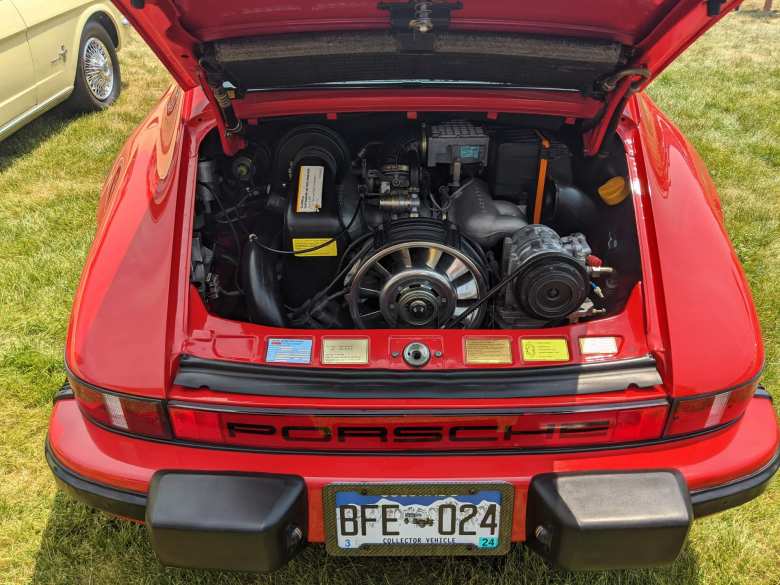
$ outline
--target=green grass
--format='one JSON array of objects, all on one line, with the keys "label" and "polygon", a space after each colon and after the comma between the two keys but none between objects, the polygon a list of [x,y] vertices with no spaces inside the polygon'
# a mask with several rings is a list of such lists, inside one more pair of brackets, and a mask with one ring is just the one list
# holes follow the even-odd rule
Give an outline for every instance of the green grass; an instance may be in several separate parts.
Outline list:
[{"label": "green grass", "polygon": [[[94,217],[100,186],[124,140],[168,85],[168,78],[148,49],[135,39],[121,55],[126,87],[118,105],[102,114],[73,118],[55,110],[0,145],[0,584],[207,583],[349,584],[402,583],[407,585],[479,583],[514,584],[579,583],[622,584],[780,584],[780,487],[777,481],[762,498],[741,508],[696,523],[682,557],[670,568],[653,571],[626,571],[595,574],[573,574],[550,569],[521,546],[506,557],[493,560],[444,559],[344,560],[326,557],[321,547],[310,547],[284,570],[269,577],[211,572],[190,572],[158,566],[143,528],[111,519],[58,494],[41,454],[53,390],[62,382],[62,351],[70,303],[94,229]],[[780,162],[780,19],[744,9],[713,29],[651,87],[650,92],[700,150],[721,192],[730,233],[750,278],[763,326],[768,355],[765,381],[770,388],[780,388]]]}]

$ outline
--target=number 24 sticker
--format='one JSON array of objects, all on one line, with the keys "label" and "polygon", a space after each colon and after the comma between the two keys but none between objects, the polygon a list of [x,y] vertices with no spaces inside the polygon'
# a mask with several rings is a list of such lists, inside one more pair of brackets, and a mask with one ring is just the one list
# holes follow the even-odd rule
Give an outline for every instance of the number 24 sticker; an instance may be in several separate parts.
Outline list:
[{"label": "number 24 sticker", "polygon": [[494,536],[488,537],[479,537],[478,548],[496,548],[498,545],[498,538]]}]

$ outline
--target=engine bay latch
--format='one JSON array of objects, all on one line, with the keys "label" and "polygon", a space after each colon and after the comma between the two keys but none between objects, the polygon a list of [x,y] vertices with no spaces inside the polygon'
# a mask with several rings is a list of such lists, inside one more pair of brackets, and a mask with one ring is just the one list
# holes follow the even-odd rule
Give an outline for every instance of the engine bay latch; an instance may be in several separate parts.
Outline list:
[{"label": "engine bay latch", "polygon": [[426,344],[419,342],[412,342],[406,346],[403,352],[403,359],[409,366],[417,368],[423,367],[428,364],[431,358],[431,353],[429,348]]}]

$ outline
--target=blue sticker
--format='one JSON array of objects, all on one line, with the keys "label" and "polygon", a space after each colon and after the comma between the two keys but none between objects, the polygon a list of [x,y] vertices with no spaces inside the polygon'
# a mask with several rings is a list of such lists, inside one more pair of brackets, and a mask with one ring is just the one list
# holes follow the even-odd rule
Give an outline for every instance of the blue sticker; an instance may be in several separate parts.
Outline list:
[{"label": "blue sticker", "polygon": [[489,536],[487,537],[480,537],[477,544],[478,548],[484,548],[488,549],[493,548],[498,548],[498,537],[494,536]]},{"label": "blue sticker", "polygon": [[309,339],[272,338],[268,340],[266,362],[271,363],[310,364],[311,360],[313,341]]},{"label": "blue sticker", "polygon": [[477,145],[470,146],[460,146],[460,158],[463,160],[475,160],[480,158],[480,147]]}]

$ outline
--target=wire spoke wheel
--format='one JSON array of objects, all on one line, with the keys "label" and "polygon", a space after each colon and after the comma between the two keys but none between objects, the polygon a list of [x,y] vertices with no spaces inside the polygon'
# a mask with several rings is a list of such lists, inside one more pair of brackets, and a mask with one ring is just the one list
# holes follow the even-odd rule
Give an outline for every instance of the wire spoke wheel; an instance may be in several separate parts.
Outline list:
[{"label": "wire spoke wheel", "polygon": [[101,40],[95,37],[91,37],[85,42],[82,53],[82,66],[87,86],[92,94],[97,100],[104,101],[110,97],[113,91],[115,81],[113,60],[107,47]]}]

